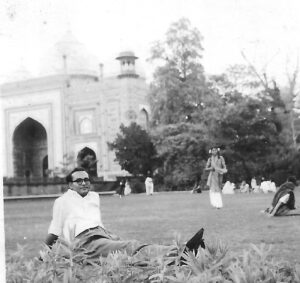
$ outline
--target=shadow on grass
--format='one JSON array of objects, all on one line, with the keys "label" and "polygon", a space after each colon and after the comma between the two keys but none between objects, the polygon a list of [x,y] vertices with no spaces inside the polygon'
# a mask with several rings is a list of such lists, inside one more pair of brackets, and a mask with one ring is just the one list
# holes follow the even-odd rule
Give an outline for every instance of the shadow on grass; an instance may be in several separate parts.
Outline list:
[{"label": "shadow on grass", "polygon": [[278,217],[282,217],[295,216],[300,216],[300,213],[294,213],[286,215],[284,215]]}]

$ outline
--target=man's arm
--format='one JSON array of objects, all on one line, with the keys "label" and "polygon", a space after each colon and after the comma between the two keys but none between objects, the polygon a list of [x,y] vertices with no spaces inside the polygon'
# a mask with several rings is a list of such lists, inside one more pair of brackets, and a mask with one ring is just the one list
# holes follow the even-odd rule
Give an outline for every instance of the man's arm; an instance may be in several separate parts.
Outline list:
[{"label": "man's arm", "polygon": [[282,203],[283,202],[279,201],[278,202],[274,208],[273,209],[271,213],[267,215],[270,217],[273,217],[275,215]]},{"label": "man's arm", "polygon": [[57,241],[59,235],[61,235],[63,223],[63,206],[61,201],[59,200],[61,199],[56,199],[53,206],[53,210],[52,219],[48,230],[48,234],[45,240],[46,245],[47,245],[51,248],[53,244]]},{"label": "man's arm", "polygon": [[45,244],[51,248],[56,241],[57,241],[58,237],[59,236],[49,233],[46,238],[45,240]]},{"label": "man's arm", "polygon": [[211,158],[209,158],[207,162],[206,166],[204,170],[207,171],[214,171],[214,169],[211,164]]}]

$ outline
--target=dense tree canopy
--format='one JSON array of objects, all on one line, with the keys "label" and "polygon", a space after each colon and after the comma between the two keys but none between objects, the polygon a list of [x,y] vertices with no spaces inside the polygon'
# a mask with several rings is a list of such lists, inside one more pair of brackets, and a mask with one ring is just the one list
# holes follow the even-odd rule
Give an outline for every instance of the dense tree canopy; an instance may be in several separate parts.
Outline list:
[{"label": "dense tree canopy", "polygon": [[283,129],[282,116],[285,111],[285,105],[281,99],[280,92],[275,82],[269,83],[264,75],[265,81],[256,77],[250,72],[248,67],[236,66],[232,66],[227,72],[221,76],[214,76],[210,78],[213,90],[218,92],[222,97],[224,104],[223,118],[219,121],[218,138],[225,147],[225,154],[231,169],[228,174],[232,181],[240,181],[244,179],[248,181],[254,176],[259,176],[270,177],[273,169],[275,161],[280,159],[286,152],[286,142],[285,135],[282,131]]},{"label": "dense tree canopy", "polygon": [[148,133],[137,124],[136,123],[132,123],[127,127],[122,124],[120,127],[120,132],[117,136],[113,142],[108,144],[111,150],[114,150],[116,157],[116,159],[119,163],[122,169],[123,169],[134,175],[146,175],[149,171],[152,172],[157,165],[156,152],[155,148]]}]

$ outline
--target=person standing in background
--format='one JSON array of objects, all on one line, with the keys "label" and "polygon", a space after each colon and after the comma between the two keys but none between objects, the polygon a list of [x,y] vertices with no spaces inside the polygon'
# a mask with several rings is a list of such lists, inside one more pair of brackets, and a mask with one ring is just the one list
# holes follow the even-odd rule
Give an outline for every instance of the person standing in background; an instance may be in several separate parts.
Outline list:
[{"label": "person standing in background", "polygon": [[219,209],[223,207],[222,196],[221,197],[223,176],[227,171],[227,170],[224,158],[220,155],[220,148],[216,147],[212,147],[209,152],[211,155],[208,160],[206,166],[205,170],[210,172],[209,173],[207,183],[209,190],[210,202],[213,207]]},{"label": "person standing in background", "polygon": [[132,191],[131,188],[130,183],[128,179],[126,179],[124,191],[124,196],[128,196],[131,192]]},{"label": "person standing in background", "polygon": [[119,195],[121,199],[123,195],[124,196],[125,185],[126,181],[125,178],[122,178],[121,182],[120,180]]},{"label": "person standing in background", "polygon": [[153,195],[154,187],[153,180],[150,173],[148,172],[147,176],[145,180],[146,195]]}]

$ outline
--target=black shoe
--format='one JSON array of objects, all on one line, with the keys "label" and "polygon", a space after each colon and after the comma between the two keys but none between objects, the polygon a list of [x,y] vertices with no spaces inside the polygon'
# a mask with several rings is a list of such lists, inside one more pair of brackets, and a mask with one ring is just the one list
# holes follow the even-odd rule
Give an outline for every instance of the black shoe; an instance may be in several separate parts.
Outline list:
[{"label": "black shoe", "polygon": [[[201,248],[205,249],[205,245],[203,237],[204,230],[202,227],[186,244],[186,246],[183,252],[185,254],[189,253],[187,252],[193,252],[196,256],[200,245],[201,247]],[[180,259],[180,265],[184,265],[186,261],[182,256]]]},{"label": "black shoe", "polygon": [[204,230],[202,227],[186,244],[186,248],[191,251],[196,252],[201,245],[201,248],[205,249],[204,239],[203,238]]}]

